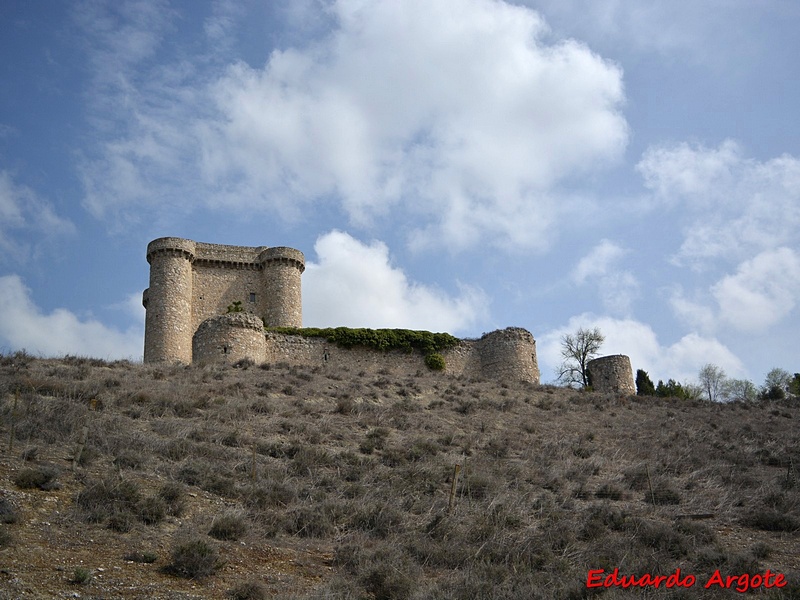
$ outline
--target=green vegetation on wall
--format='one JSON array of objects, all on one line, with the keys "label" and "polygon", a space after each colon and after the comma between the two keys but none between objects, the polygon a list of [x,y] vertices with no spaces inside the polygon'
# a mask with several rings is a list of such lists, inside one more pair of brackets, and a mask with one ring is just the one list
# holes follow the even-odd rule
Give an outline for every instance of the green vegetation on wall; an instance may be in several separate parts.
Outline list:
[{"label": "green vegetation on wall", "polygon": [[[267,327],[267,331],[289,335],[299,335],[305,337],[321,337],[344,348],[359,346],[375,349],[380,351],[401,350],[408,352],[418,350],[426,356],[426,363],[430,368],[440,370],[444,368],[444,358],[438,353],[456,346],[459,342],[458,338],[446,333],[436,333],[425,331],[402,329],[379,329],[339,327],[335,328],[311,328]],[[428,362],[430,356],[438,356],[440,359],[432,359],[433,363],[440,366],[433,366]]]},{"label": "green vegetation on wall", "polygon": [[444,370],[446,365],[444,357],[438,353],[432,353],[425,356],[425,364],[432,370]]}]

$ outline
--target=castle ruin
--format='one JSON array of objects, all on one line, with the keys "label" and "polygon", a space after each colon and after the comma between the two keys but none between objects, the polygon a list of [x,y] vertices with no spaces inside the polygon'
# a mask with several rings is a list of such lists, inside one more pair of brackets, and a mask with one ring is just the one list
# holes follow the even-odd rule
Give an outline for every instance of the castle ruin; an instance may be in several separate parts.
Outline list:
[{"label": "castle ruin", "polygon": [[[243,247],[202,243],[175,237],[154,239],[147,247],[147,259],[150,265],[150,287],[143,292],[143,303],[146,309],[144,362],[234,363],[244,358],[259,363],[280,362],[412,375],[425,367],[421,355],[397,350],[385,352],[360,347],[344,349],[325,339],[276,333],[263,327],[302,327],[301,275],[305,268],[304,257],[300,251],[285,247]],[[534,337],[522,328],[509,328],[488,333],[476,340],[462,340],[455,347],[443,352],[446,374],[540,382]],[[228,313],[228,307],[236,303],[242,311]]]}]

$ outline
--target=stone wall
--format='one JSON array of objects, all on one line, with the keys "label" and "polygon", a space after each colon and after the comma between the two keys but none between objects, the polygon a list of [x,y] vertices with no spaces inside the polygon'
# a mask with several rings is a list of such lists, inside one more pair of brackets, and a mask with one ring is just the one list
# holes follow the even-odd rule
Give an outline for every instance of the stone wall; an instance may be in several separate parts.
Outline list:
[{"label": "stone wall", "polygon": [[622,355],[611,355],[592,360],[587,365],[592,387],[595,391],[604,392],[611,392],[632,395],[637,394],[630,360],[628,356]]},{"label": "stone wall", "polygon": [[[269,363],[284,362],[301,365],[318,366],[327,369],[346,368],[353,372],[381,372],[391,376],[413,376],[419,371],[427,370],[422,353],[397,350],[385,352],[363,347],[343,348],[322,338],[308,337],[267,332],[265,361]],[[444,374],[506,380],[521,380],[538,384],[540,379],[533,336],[524,329],[510,328],[489,333],[477,340],[461,340],[457,346],[442,352],[446,363]]]},{"label": "stone wall", "polygon": [[262,321],[259,317],[242,312],[222,315],[208,319],[199,326],[193,337],[192,349],[193,355],[193,362],[202,364],[215,363],[233,363],[243,359],[250,359],[259,364],[266,361],[266,343]]},{"label": "stone wall", "polygon": [[[379,371],[394,375],[413,375],[426,367],[421,353],[396,351],[382,352],[366,348],[343,349],[323,339],[265,333],[262,320],[269,326],[302,327],[301,275],[305,267],[303,253],[288,247],[251,247],[210,244],[179,238],[160,238],[148,244],[147,259],[150,264],[150,286],[142,295],[146,311],[144,362],[234,362],[247,357],[256,362],[284,362],[333,368],[344,367],[354,371]],[[462,340],[456,347],[444,352],[446,374],[505,380],[521,380],[538,383],[540,379],[534,337],[527,331],[517,327],[487,333],[478,340]],[[227,306],[240,301],[243,312],[226,314]]]}]

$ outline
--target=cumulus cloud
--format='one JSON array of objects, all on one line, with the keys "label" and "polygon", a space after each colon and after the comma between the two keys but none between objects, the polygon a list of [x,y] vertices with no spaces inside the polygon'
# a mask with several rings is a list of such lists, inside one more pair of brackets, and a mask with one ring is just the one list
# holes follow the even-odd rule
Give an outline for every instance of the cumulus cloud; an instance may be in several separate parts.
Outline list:
[{"label": "cumulus cloud", "polygon": [[[39,244],[30,242],[30,238],[44,240],[55,236],[75,233],[75,228],[71,221],[58,216],[51,205],[37,196],[35,192],[26,186],[17,184],[9,172],[2,170],[0,174],[0,249],[3,255],[18,261],[24,261],[39,250]],[[37,235],[31,236],[31,232]]]},{"label": "cumulus cloud", "polygon": [[[291,218],[313,203],[328,202],[341,209],[355,226],[368,227],[378,219],[390,218],[406,231],[413,245],[445,244],[456,248],[484,242],[499,246],[544,248],[565,208],[555,197],[558,183],[619,159],[627,142],[628,128],[621,111],[624,95],[621,69],[573,40],[550,42],[546,25],[535,11],[494,0],[410,0],[406,2],[362,2],[338,0],[326,4],[333,25],[327,35],[310,44],[273,51],[263,68],[238,61],[219,73],[203,71],[196,65],[154,73],[146,94],[125,96],[130,103],[119,107],[126,122],[122,135],[106,135],[98,157],[87,161],[84,172],[88,206],[96,215],[129,210],[132,204],[187,207],[187,201],[212,206],[258,206]],[[224,18],[205,22],[212,35],[226,31]],[[139,54],[153,47],[145,36]]]},{"label": "cumulus cloud", "polygon": [[632,302],[638,295],[639,288],[637,279],[630,271],[619,269],[616,265],[626,253],[625,249],[605,238],[579,261],[571,274],[573,281],[579,285],[591,282],[597,286],[598,294],[605,308],[615,314],[626,314],[630,312]]},{"label": "cumulus cloud", "polygon": [[787,154],[764,162],[747,158],[738,144],[728,139],[717,148],[707,148],[701,145],[679,144],[648,149],[637,167],[655,198],[666,206],[673,206],[686,211],[686,228],[682,245],[675,257],[676,263],[702,267],[715,260],[743,259],[757,252],[780,247],[798,240],[800,228],[800,160]]},{"label": "cumulus cloud", "polygon": [[10,350],[25,350],[31,353],[46,356],[61,356],[67,354],[89,356],[107,359],[138,359],[142,356],[143,338],[143,319],[140,325],[123,332],[109,327],[94,319],[81,319],[68,310],[59,308],[46,315],[33,303],[29,290],[18,275],[0,276],[0,345],[5,346]]},{"label": "cumulus cloud", "polygon": [[672,344],[664,345],[649,325],[632,319],[617,319],[606,316],[597,316],[587,313],[571,318],[566,325],[546,333],[537,339],[537,353],[544,380],[548,371],[553,373],[561,363],[561,340],[564,335],[574,333],[577,329],[598,327],[606,338],[599,355],[625,354],[630,357],[633,370],[644,369],[654,381],[672,379],[681,382],[696,380],[700,368],[709,362],[721,366],[729,376],[743,376],[745,370],[741,360],[723,344],[713,337],[707,337],[693,332],[685,335]]},{"label": "cumulus cloud", "polygon": [[303,282],[304,323],[308,326],[338,326],[423,329],[456,333],[472,325],[487,313],[487,299],[480,290],[464,287],[459,296],[453,297],[436,288],[409,281],[403,271],[391,265],[387,246],[378,240],[366,245],[341,231],[333,231],[320,237],[315,244],[317,262],[308,262]]},{"label": "cumulus cloud", "polygon": [[797,252],[788,248],[780,248],[776,250],[764,252],[749,260],[742,263],[735,274],[724,277],[712,287],[712,293],[719,306],[720,318],[724,323],[742,331],[753,332],[761,332],[785,318],[795,307],[800,297],[800,257]]}]

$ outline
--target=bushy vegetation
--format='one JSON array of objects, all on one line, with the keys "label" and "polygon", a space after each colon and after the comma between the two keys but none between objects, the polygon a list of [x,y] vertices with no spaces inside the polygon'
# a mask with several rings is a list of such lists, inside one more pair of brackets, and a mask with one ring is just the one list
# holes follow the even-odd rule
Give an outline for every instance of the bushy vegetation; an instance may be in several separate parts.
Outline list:
[{"label": "bushy vegetation", "polygon": [[221,565],[218,550],[207,540],[200,538],[196,538],[178,543],[173,547],[171,554],[171,562],[165,568],[166,572],[173,575],[190,579],[197,579],[212,576]]},{"label": "bushy vegetation", "polygon": [[[113,578],[143,577],[127,597],[142,597],[156,589],[212,598],[399,598],[459,600],[477,598],[585,598],[588,568],[668,574],[678,567],[701,578],[720,568],[730,574],[779,569],[794,583],[800,576],[791,565],[800,551],[800,493],[795,470],[800,463],[800,406],[790,398],[717,404],[691,397],[624,397],[515,382],[488,382],[421,370],[414,378],[277,364],[265,367],[141,365],[31,359],[25,365],[0,363],[0,391],[21,390],[15,413],[12,396],[0,395],[0,435],[8,440],[12,422],[19,436],[16,449],[0,458],[1,475],[9,482],[26,470],[56,466],[61,490],[9,486],[13,494],[0,496],[0,542],[26,554],[13,566],[20,586],[7,592],[17,598],[37,577],[54,583],[40,597],[58,596],[78,563],[94,574],[88,586],[96,597],[116,597],[125,586],[103,588]],[[68,455],[86,426],[93,460],[72,470]],[[698,586],[679,595],[680,599],[738,597],[736,592],[710,593]],[[41,565],[26,572],[25,563],[47,542]],[[610,600],[639,596],[629,590],[609,590],[602,595]],[[29,448],[38,448],[31,461],[22,458]]]},{"label": "bushy vegetation", "polygon": [[417,350],[426,355],[446,350],[456,346],[459,342],[458,338],[446,333],[434,333],[427,331],[422,331],[403,329],[378,329],[338,327],[334,328],[306,328],[274,327],[267,330],[278,333],[308,337],[321,337],[344,348],[359,346],[375,349],[380,351],[399,350],[408,351]]}]

